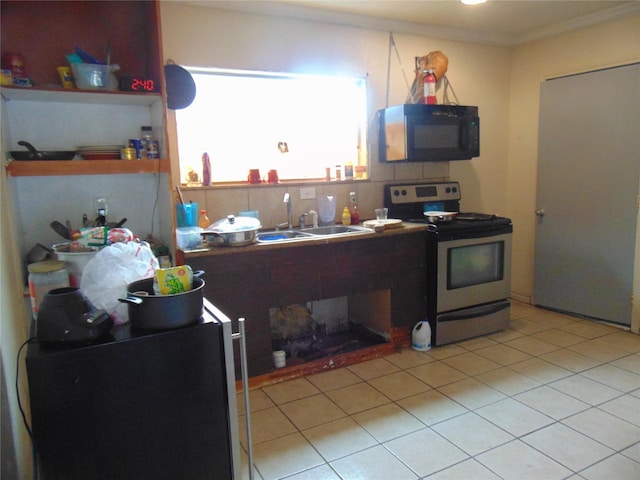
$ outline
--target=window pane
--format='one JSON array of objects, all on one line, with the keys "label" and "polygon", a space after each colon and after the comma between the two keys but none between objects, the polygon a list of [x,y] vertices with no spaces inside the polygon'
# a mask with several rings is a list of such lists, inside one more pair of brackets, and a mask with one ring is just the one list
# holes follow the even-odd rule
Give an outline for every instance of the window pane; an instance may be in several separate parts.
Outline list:
[{"label": "window pane", "polygon": [[325,167],[351,162],[355,165],[366,165],[366,152],[359,147],[366,145],[366,92],[364,79],[281,75],[248,72],[190,69],[198,90],[192,106],[176,111],[181,179],[185,183],[188,169],[192,169],[201,176],[203,152],[208,152],[212,161],[212,182],[246,181],[249,168],[259,168],[264,176],[269,169],[277,169],[280,179],[325,178]]}]

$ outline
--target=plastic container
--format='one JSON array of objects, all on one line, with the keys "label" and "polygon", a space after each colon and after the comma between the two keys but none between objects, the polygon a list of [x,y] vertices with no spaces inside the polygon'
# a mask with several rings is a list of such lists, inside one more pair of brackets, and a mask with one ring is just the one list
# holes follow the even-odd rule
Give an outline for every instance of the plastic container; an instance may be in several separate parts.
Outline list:
[{"label": "plastic container", "polygon": [[201,233],[203,230],[203,228],[197,226],[195,227],[178,227],[176,230],[176,239],[177,245],[179,249],[184,250],[194,249],[200,247],[203,239]]},{"label": "plastic container", "polygon": [[193,227],[198,226],[198,215],[199,211],[197,203],[186,203],[182,204],[178,203],[175,208],[176,208],[176,219],[178,227]]},{"label": "plastic container", "polygon": [[276,368],[282,368],[286,366],[286,355],[285,351],[281,350],[278,350],[273,352],[273,356],[274,364]]},{"label": "plastic container", "polygon": [[79,63],[72,63],[71,68],[73,73],[73,77],[77,88],[90,90],[94,89],[105,90],[117,90],[118,86],[118,82],[113,72],[112,66],[95,64]]},{"label": "plastic container", "polygon": [[32,311],[33,317],[37,318],[38,310],[46,293],[51,290],[59,288],[69,287],[69,275],[64,262],[57,260],[50,260],[31,264],[27,268],[29,273],[28,278],[28,282]]},{"label": "plastic container", "polygon": [[334,224],[336,213],[336,197],[332,195],[320,195],[318,198],[318,210],[320,222],[320,226],[325,226]]},{"label": "plastic container", "polygon": [[354,172],[353,165],[351,162],[346,162],[344,166],[344,172],[345,180],[353,180],[354,176]]},{"label": "plastic container", "polygon": [[160,157],[159,152],[159,145],[158,141],[153,138],[153,131],[151,126],[141,126],[141,138],[144,148],[146,152],[146,158],[153,159],[157,159]]},{"label": "plastic container", "polygon": [[69,282],[67,286],[76,287],[80,287],[81,280],[83,271],[88,262],[95,256],[98,250],[96,247],[84,246],[73,247],[68,243],[53,245],[54,252],[57,259],[64,262],[68,272]]},{"label": "plastic container", "polygon": [[427,351],[431,349],[431,328],[429,322],[426,320],[422,320],[415,325],[412,332],[412,349],[419,351]]}]

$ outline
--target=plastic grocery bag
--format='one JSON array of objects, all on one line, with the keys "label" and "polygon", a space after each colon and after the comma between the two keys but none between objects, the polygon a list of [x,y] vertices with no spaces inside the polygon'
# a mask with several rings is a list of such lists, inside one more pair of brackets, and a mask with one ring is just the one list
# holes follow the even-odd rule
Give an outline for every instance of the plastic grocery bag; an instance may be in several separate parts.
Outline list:
[{"label": "plastic grocery bag", "polygon": [[87,297],[97,309],[104,309],[110,314],[117,326],[128,322],[128,304],[119,302],[118,299],[126,297],[128,283],[147,278],[152,278],[159,267],[158,261],[147,242],[130,242],[128,243],[116,243],[100,250],[86,265],[83,271],[80,288]]}]

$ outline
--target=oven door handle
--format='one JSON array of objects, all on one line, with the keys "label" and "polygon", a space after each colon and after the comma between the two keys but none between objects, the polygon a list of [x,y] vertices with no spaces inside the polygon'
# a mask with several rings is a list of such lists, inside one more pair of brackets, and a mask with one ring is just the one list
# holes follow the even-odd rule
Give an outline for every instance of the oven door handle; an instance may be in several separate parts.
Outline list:
[{"label": "oven door handle", "polygon": [[458,313],[454,312],[438,316],[438,322],[456,321],[476,318],[479,316],[483,316],[493,314],[503,310],[509,308],[510,304],[507,300],[494,305],[477,307],[471,310],[467,310],[463,313]]}]

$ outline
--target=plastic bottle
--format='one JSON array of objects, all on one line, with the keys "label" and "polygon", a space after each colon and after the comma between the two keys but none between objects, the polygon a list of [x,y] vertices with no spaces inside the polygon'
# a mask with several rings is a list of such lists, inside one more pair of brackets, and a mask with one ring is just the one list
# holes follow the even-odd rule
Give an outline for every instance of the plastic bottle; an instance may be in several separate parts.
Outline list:
[{"label": "plastic bottle", "polygon": [[211,223],[207,215],[207,214],[206,210],[202,209],[201,211],[200,209],[200,214],[198,220],[198,226],[203,229],[207,229],[211,224]]},{"label": "plastic bottle", "polygon": [[203,178],[203,186],[209,186],[211,183],[211,168],[210,159],[208,153],[204,152],[202,156]]},{"label": "plastic bottle", "polygon": [[344,172],[345,180],[353,180],[354,176],[353,162],[346,162],[344,166]]},{"label": "plastic bottle", "polygon": [[351,201],[350,210],[350,221],[351,225],[356,225],[360,223],[359,211],[358,210],[356,197],[356,193],[354,192],[350,192],[350,203]]},{"label": "plastic bottle", "polygon": [[424,104],[437,104],[436,93],[436,78],[431,70],[427,70],[427,71],[424,77]]},{"label": "plastic bottle", "polygon": [[146,149],[147,158],[152,159],[159,159],[159,145],[157,141],[153,138],[152,127],[150,126],[141,126],[141,138],[144,145],[145,151]]},{"label": "plastic bottle", "polygon": [[346,206],[345,206],[342,213],[342,224],[346,226],[350,225],[351,223],[351,215],[348,207]]},{"label": "plastic bottle", "polygon": [[414,327],[412,331],[412,349],[419,351],[427,351],[431,349],[431,330],[429,322],[425,319],[426,320],[419,321]]}]

